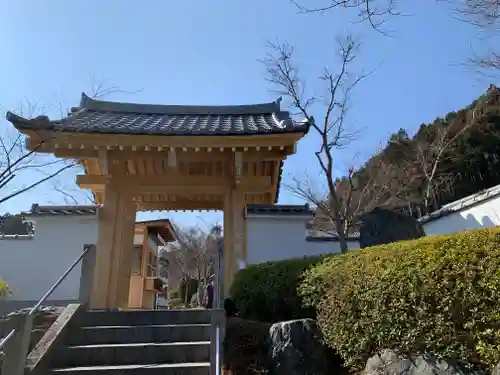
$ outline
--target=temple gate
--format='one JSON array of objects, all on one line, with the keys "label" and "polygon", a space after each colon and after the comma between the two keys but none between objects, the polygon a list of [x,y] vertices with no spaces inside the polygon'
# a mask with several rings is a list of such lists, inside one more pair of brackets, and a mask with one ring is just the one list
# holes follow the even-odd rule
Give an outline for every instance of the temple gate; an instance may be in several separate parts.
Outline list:
[{"label": "temple gate", "polygon": [[287,156],[295,152],[296,144],[308,131],[309,123],[292,121],[289,113],[280,109],[280,100],[271,103],[236,106],[185,106],[123,103],[95,100],[83,94],[80,105],[65,118],[53,122],[43,115],[30,120],[8,112],[6,117],[16,128],[27,136],[27,148],[33,151],[53,154],[57,157],[76,159],[82,166],[85,174],[77,176],[77,184],[84,189],[91,189],[98,204],[102,204],[99,214],[99,235],[90,308],[118,308],[127,307],[129,291],[135,218],[137,211],[170,210],[222,210],[224,214],[224,287],[227,294],[239,261],[246,261],[244,210],[246,204],[271,204],[277,201],[283,164]]}]

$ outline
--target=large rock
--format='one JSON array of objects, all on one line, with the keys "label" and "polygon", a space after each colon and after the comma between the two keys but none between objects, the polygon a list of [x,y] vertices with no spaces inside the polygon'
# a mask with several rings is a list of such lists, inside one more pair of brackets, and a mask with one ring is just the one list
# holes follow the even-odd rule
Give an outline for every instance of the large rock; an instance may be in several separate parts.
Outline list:
[{"label": "large rock", "polygon": [[360,247],[362,248],[395,242],[405,240],[415,239],[426,236],[422,226],[416,219],[409,215],[404,213],[398,212],[383,208],[375,208],[374,210],[366,214],[361,218],[360,235]]},{"label": "large rock", "polygon": [[500,363],[499,363],[493,368],[492,373],[492,375],[500,375]]},{"label": "large rock", "polygon": [[322,337],[315,321],[311,319],[296,320],[288,321],[273,324],[270,328],[269,348],[275,375],[315,375],[332,374],[329,367],[328,354],[326,349],[322,343]]},{"label": "large rock", "polygon": [[385,350],[378,354],[372,357],[367,361],[364,373],[366,375],[462,375],[475,374],[479,375],[484,373],[474,372],[469,372],[463,369],[454,366],[445,361],[439,359],[432,354],[427,354],[421,355],[413,359],[402,357],[392,350]]},{"label": "large rock", "polygon": [[225,300],[224,298],[224,307],[225,313],[227,318],[236,317],[239,315],[239,312],[237,307],[234,301],[230,298],[226,298]]}]

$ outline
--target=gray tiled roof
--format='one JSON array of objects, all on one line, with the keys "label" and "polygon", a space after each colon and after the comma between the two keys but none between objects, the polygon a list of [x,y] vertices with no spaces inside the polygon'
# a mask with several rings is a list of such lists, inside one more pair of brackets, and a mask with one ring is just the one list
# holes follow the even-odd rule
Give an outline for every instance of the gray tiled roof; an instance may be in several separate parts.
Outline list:
[{"label": "gray tiled roof", "polygon": [[246,213],[254,215],[299,215],[312,216],[313,212],[306,203],[306,205],[276,205],[254,204],[250,204],[246,206]]},{"label": "gray tiled roof", "polygon": [[21,235],[17,234],[10,235],[4,234],[0,234],[0,240],[30,240],[34,239],[34,235],[32,234]]},{"label": "gray tiled roof", "polygon": [[74,108],[69,116],[61,120],[51,121],[42,116],[34,119],[27,119],[10,112],[7,113],[7,118],[17,129],[46,129],[58,131],[115,134],[179,135],[246,135],[292,133],[306,133],[309,128],[309,124],[305,122],[296,122],[292,120],[289,113],[280,109],[280,100],[271,103],[233,106],[196,106],[140,104],[111,102],[92,99],[83,93],[79,108]]},{"label": "gray tiled roof", "polygon": [[96,215],[99,205],[76,205],[54,206],[41,206],[37,204],[33,204],[29,212],[24,212],[23,215],[28,216],[43,216],[66,215]]},{"label": "gray tiled roof", "polygon": [[478,192],[458,200],[454,201],[443,206],[439,209],[426,216],[420,218],[419,221],[422,225],[423,224],[436,220],[440,218],[451,214],[455,212],[459,212],[463,210],[497,197],[500,195],[500,184],[492,187]]}]

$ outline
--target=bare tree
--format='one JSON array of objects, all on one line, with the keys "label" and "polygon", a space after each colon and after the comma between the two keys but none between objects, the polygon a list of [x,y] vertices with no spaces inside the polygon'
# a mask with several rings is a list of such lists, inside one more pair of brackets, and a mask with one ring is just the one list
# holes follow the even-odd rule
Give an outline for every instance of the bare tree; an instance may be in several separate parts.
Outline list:
[{"label": "bare tree", "polygon": [[142,89],[134,90],[126,90],[121,87],[114,85],[110,84],[106,79],[106,78],[102,76],[98,78],[94,76],[90,76],[90,97],[97,99],[110,96],[117,93],[122,94],[136,94],[142,91]]},{"label": "bare tree", "polygon": [[[300,0],[290,0],[299,10],[302,13],[314,13],[331,11],[340,8],[354,9],[358,11],[357,18],[358,22],[367,22],[377,31],[383,34],[388,34],[385,26],[390,17],[405,15],[397,9],[398,0],[320,0],[315,2]],[[457,19],[471,24],[483,31],[492,31],[496,37],[500,19],[500,2],[497,0],[436,0],[436,3],[445,3],[451,5],[451,16]],[[493,72],[498,73],[500,70],[500,52],[492,49],[480,54],[473,52],[469,59],[469,63],[478,68],[480,72]]]},{"label": "bare tree", "polygon": [[[80,199],[76,198],[76,190],[69,188],[57,178],[67,171],[81,166],[77,161],[69,159],[59,159],[52,156],[38,153],[44,144],[52,141],[58,137],[57,133],[50,139],[40,141],[32,150],[27,150],[25,142],[25,136],[21,133],[7,127],[0,135],[0,204],[5,202],[49,181],[53,183],[54,190],[62,194],[67,202],[77,204]],[[98,79],[91,77],[91,97],[98,98],[117,93],[135,93],[139,91],[127,91],[115,86],[108,85],[104,78]],[[27,118],[34,118],[46,115],[49,109],[40,103],[24,99],[15,112]],[[60,117],[64,117],[70,111],[60,99],[56,105]],[[96,202],[92,194],[86,193],[85,201]],[[25,180],[30,182],[19,186],[17,181]]]},{"label": "bare tree", "polygon": [[[451,124],[445,123],[436,126],[432,128],[432,134],[427,134],[417,135],[414,140],[392,140],[391,143],[405,148],[408,156],[405,167],[404,165],[405,170],[410,171],[414,179],[419,179],[423,180],[422,202],[426,210],[431,207],[437,193],[446,184],[451,185],[456,175],[450,171],[443,168],[443,164],[447,161],[455,161],[460,157],[460,153],[452,152],[458,145],[458,141],[470,127],[477,123],[478,119],[475,119],[474,116],[463,126],[458,129]],[[410,189],[411,194],[415,194]]]},{"label": "bare tree", "polygon": [[457,4],[454,8],[456,12],[463,17],[462,19],[477,26],[484,27],[497,27],[500,20],[500,2],[496,0],[456,0],[451,2]]},{"label": "bare tree", "polygon": [[[358,230],[361,218],[366,213],[370,212],[377,207],[384,207],[401,206],[408,202],[411,191],[411,182],[414,178],[410,173],[400,174],[405,171],[398,166],[389,164],[378,157],[371,160],[369,167],[359,172],[355,172],[353,168],[349,168],[347,175],[340,179],[335,180],[336,196],[339,202],[343,224],[344,237],[347,238]],[[316,215],[309,228],[331,236],[337,236],[336,213],[331,209],[332,205],[328,189],[322,189],[323,184],[316,178],[307,175],[302,177],[295,176],[290,183],[286,183],[285,187],[293,193],[316,207]]]},{"label": "bare tree", "polygon": [[[477,27],[482,32],[481,37],[491,35],[497,37],[500,24],[500,2],[496,0],[447,0],[454,4],[452,12],[454,17]],[[490,49],[488,51],[479,53],[473,51],[469,59],[469,63],[478,68],[478,71],[487,75],[500,73],[500,55],[498,50]]]},{"label": "bare tree", "polygon": [[[347,118],[352,91],[361,80],[367,76],[364,72],[354,76],[349,68],[355,59],[359,44],[350,36],[337,39],[339,51],[339,68],[335,73],[325,66],[319,79],[322,85],[323,93],[318,96],[305,94],[305,81],[299,76],[297,67],[293,60],[293,47],[286,43],[282,44],[269,44],[271,51],[263,61],[268,73],[267,80],[275,86],[279,94],[290,100],[290,105],[298,115],[305,117],[320,139],[320,143],[315,155],[325,180],[329,198],[327,210],[334,219],[336,229],[342,251],[347,251],[346,235],[346,219],[341,198],[337,192],[337,184],[334,175],[334,151],[345,147],[354,140],[358,132],[349,128]],[[321,121],[316,121],[312,114],[313,106],[321,112]],[[292,191],[298,192],[308,190],[300,187]]]},{"label": "bare tree", "polygon": [[[0,204],[5,202],[46,182],[53,179],[65,171],[75,167],[76,163],[70,160],[56,159],[47,155],[41,155],[37,153],[43,145],[45,141],[40,142],[31,151],[26,148],[24,134],[17,132],[4,131],[0,136]],[[25,115],[30,118],[43,115],[45,108],[36,103],[25,100],[20,106],[18,112]],[[16,180],[20,180],[24,176],[29,182],[15,189],[10,189]]]},{"label": "bare tree", "polygon": [[[216,244],[216,231],[215,227],[208,231],[204,231],[197,227],[191,227],[187,228],[177,228],[176,231],[178,238],[177,242],[172,245],[171,251],[175,265],[181,272],[182,281],[187,282],[190,278],[194,278],[198,280],[197,302],[201,306],[203,296],[203,292],[208,281],[213,274],[215,257],[217,249]],[[190,301],[185,300],[186,307]],[[186,292],[185,299],[189,298]]]},{"label": "bare tree", "polygon": [[358,19],[362,22],[368,22],[374,29],[383,34],[387,34],[387,31],[383,29],[383,27],[387,21],[388,17],[393,16],[402,15],[396,8],[396,0],[322,0],[316,5],[311,5],[311,1],[290,0],[299,10],[302,13],[313,13],[324,12],[339,8],[343,8],[354,9],[358,11]]}]

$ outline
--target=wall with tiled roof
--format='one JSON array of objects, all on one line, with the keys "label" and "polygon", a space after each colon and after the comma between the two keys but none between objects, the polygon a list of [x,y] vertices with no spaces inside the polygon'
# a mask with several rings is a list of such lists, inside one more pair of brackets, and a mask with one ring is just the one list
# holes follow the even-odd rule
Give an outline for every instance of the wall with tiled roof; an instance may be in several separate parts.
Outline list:
[{"label": "wall with tiled roof", "polygon": [[[247,207],[246,213],[247,233],[247,264],[255,264],[270,261],[340,252],[340,246],[338,240],[331,236],[311,236],[306,226],[313,216],[313,212],[308,205],[252,205]],[[348,248],[355,248],[359,247],[358,239],[353,239],[348,242]]]},{"label": "wall with tiled roof", "polygon": [[[82,253],[85,244],[96,244],[98,234],[98,222],[96,212],[89,212],[82,212],[81,207],[66,208],[59,206],[52,210],[47,210],[42,206],[38,206],[26,213],[28,220],[36,221],[35,235],[0,235],[0,278],[8,283],[13,292],[11,299],[12,303],[37,302],[66,270]],[[78,265],[54,292],[49,302],[59,303],[78,300],[80,287],[80,265]]]}]

